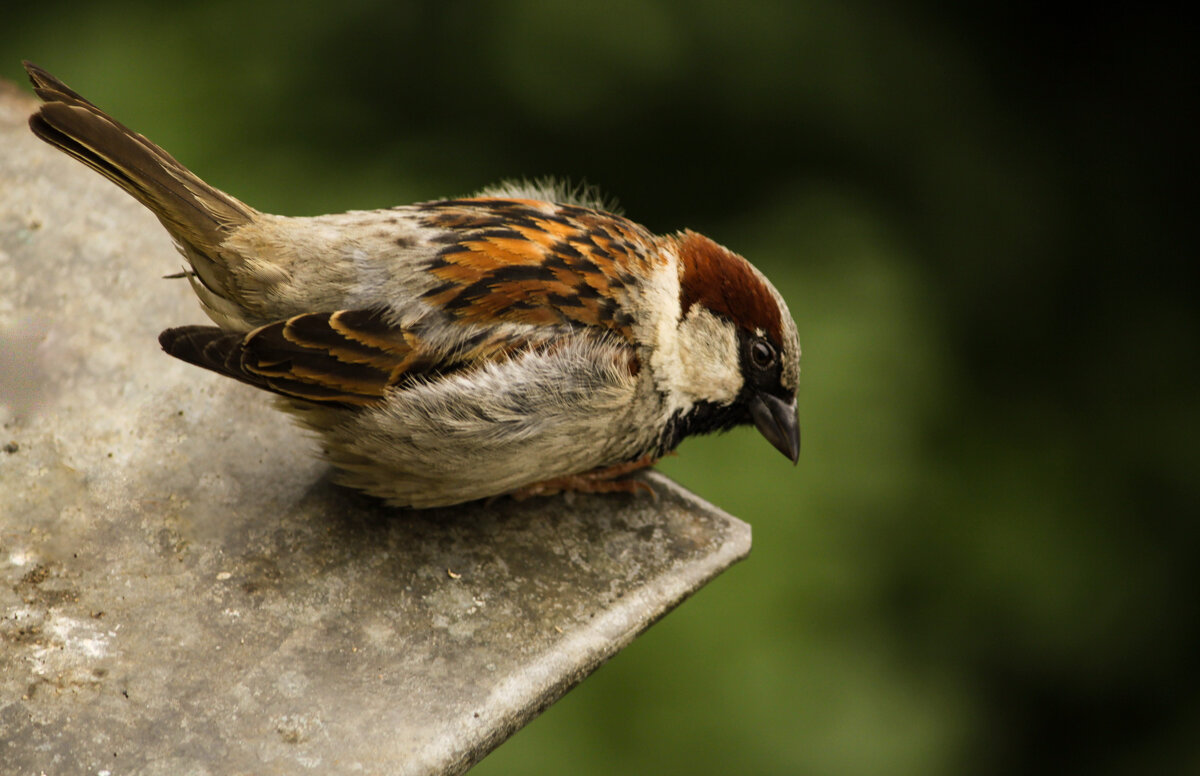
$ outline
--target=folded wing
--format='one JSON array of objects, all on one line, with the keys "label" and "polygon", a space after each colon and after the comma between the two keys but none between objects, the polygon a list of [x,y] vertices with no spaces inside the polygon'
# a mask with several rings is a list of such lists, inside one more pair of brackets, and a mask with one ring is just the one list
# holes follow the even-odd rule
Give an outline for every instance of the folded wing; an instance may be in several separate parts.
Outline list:
[{"label": "folded wing", "polygon": [[482,362],[503,358],[539,344],[529,340],[479,338],[452,353],[438,352],[425,343],[417,333],[392,325],[380,310],[343,310],[330,313],[308,313],[266,325],[246,333],[228,332],[213,326],[186,326],[165,330],[158,339],[167,353],[195,365],[287,397],[325,404],[366,407],[380,403],[389,389],[447,374]]}]

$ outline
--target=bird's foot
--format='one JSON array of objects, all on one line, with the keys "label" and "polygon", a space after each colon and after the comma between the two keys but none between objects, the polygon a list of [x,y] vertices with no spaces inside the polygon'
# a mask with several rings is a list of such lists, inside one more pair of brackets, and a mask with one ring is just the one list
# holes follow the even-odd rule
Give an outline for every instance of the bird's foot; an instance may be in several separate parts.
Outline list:
[{"label": "bird's foot", "polygon": [[657,494],[648,484],[641,480],[623,479],[627,475],[652,466],[658,459],[648,455],[637,460],[591,470],[586,472],[554,478],[522,487],[508,494],[515,499],[520,500],[536,496],[551,495],[562,492],[605,493],[622,492],[631,494],[641,490],[648,492],[657,499]]}]

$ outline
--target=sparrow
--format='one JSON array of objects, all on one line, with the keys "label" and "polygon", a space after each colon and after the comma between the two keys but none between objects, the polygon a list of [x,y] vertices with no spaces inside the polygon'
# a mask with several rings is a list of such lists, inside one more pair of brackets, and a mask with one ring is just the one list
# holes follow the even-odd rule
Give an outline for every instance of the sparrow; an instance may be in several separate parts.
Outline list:
[{"label": "sparrow", "polygon": [[507,494],[634,490],[626,475],[656,462],[687,437],[753,424],[772,445],[796,463],[801,445],[795,405],[800,355],[796,326],[781,295],[748,260],[692,230],[660,236],[606,208],[595,197],[551,184],[508,183],[462,198],[312,217],[287,217],[263,213],[204,182],[154,143],[127,128],[44,70],[24,63],[42,105],[29,121],[33,134],[112,180],[155,214],[187,262],[185,276],[214,326],[169,327],[158,338],[167,354],[280,396],[280,405],[320,437],[337,481],[401,507],[437,507]]}]

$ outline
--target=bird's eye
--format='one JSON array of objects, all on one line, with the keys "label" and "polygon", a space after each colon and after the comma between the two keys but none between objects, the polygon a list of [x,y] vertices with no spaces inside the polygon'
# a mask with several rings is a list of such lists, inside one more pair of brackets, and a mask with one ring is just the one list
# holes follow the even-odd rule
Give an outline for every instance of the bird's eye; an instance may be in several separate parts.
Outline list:
[{"label": "bird's eye", "polygon": [[757,340],[752,344],[750,354],[755,365],[760,368],[768,368],[774,363],[775,357],[775,352],[773,347],[768,343],[762,340]]}]

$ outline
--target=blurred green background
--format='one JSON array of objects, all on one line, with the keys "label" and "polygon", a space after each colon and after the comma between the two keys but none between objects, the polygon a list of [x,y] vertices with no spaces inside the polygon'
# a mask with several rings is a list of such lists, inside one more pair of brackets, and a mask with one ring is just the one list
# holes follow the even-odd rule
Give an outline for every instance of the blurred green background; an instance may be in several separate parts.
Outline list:
[{"label": "blurred green background", "polygon": [[1200,772],[1200,624],[1198,312],[1193,122],[1183,117],[1198,92],[1196,54],[1182,19],[1124,4],[1069,13],[1041,3],[736,2],[287,2],[116,0],[69,2],[12,3],[0,19],[0,76],[23,81],[19,59],[32,59],[155,140],[209,180],[265,210],[296,215],[379,207],[467,192],[502,178],[554,174],[599,185],[652,230],[698,229],[758,263],[787,297],[801,332],[803,456],[795,469],[751,430],[687,442],[661,469],[755,527],[754,554],[655,627],[480,765],[476,774],[950,774]]}]

